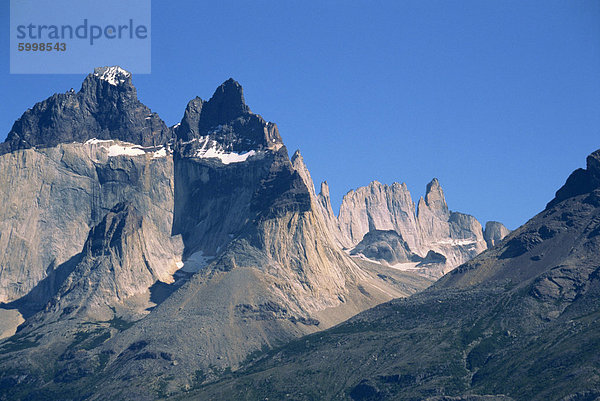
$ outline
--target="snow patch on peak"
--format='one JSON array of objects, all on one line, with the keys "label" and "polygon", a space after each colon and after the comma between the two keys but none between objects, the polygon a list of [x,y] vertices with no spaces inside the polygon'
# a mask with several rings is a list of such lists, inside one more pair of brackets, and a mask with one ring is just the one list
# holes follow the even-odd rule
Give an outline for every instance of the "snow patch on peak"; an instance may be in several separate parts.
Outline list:
[{"label": "snow patch on peak", "polygon": [[246,161],[250,157],[256,154],[256,150],[251,150],[247,152],[239,154],[239,153],[225,151],[218,143],[207,136],[192,140],[202,142],[203,142],[201,148],[197,150],[194,156],[198,158],[217,158],[224,164],[228,164],[242,162]]},{"label": "snow patch on peak", "polygon": [[94,76],[106,81],[110,84],[116,86],[119,84],[125,83],[127,79],[131,77],[131,73],[123,69],[118,66],[114,66],[110,67],[99,67],[94,70]]},{"label": "snow patch on peak", "polygon": [[167,152],[165,148],[163,147],[160,148],[160,149],[154,152],[152,157],[155,158],[165,157],[167,156]]},{"label": "snow patch on peak", "polygon": [[248,157],[253,156],[256,152],[253,150],[240,154],[233,152],[226,152],[216,147],[212,147],[207,149],[202,149],[197,152],[195,156],[201,158],[217,158],[224,164],[237,163],[247,161]]},{"label": "snow patch on peak", "polygon": [[108,156],[111,157],[124,155],[129,156],[135,156],[144,155],[146,152],[140,146],[127,144],[125,145],[121,145],[113,144],[108,149]]},{"label": "snow patch on peak", "polygon": [[437,241],[432,244],[437,245],[441,245],[460,246],[468,246],[477,244],[477,240],[473,239],[454,239],[451,238],[447,239],[442,239]]},{"label": "snow patch on peak", "polygon": [[110,142],[114,142],[111,140],[102,140],[95,138],[93,138],[88,140],[84,143],[87,145],[95,145],[102,144]]},{"label": "snow patch on peak", "polygon": [[126,142],[119,142],[112,140],[102,140],[94,138],[85,142],[84,144],[90,146],[98,146],[108,152],[108,157],[125,156],[139,156],[147,154],[151,154],[153,159],[165,157],[168,155],[167,149],[163,146],[157,147],[146,147]]}]

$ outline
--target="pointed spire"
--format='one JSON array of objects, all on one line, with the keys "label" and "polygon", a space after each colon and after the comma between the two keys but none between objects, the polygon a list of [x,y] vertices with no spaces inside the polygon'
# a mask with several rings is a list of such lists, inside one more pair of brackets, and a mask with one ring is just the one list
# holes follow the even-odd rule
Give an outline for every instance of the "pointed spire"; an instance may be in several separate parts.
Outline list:
[{"label": "pointed spire", "polygon": [[311,177],[308,169],[299,150],[296,150],[293,155],[291,159],[291,163],[294,169],[298,172],[308,189],[312,196],[316,196],[314,184]]},{"label": "pointed spire", "polygon": [[320,191],[320,193],[324,198],[329,199],[330,197],[330,190],[327,181],[323,181],[321,184]]},{"label": "pointed spire", "polygon": [[443,191],[439,182],[437,178],[435,178],[426,186],[426,192],[424,200],[428,207],[433,210],[439,212],[446,214],[448,213],[448,207],[444,195]]},{"label": "pointed spire", "polygon": [[218,87],[209,101],[204,104],[200,124],[200,129],[208,129],[217,125],[227,123],[234,119],[250,112],[249,108],[246,104],[244,99],[242,86],[236,81],[230,78]]},{"label": "pointed spire", "polygon": [[300,159],[300,162],[304,163],[303,160],[302,156],[299,149],[297,149],[292,156],[291,161],[293,165],[295,163],[297,159]]},{"label": "pointed spire", "polygon": [[196,97],[189,101],[179,126],[175,129],[175,133],[178,139],[185,141],[189,141],[190,140],[198,135],[198,127],[203,106],[205,103],[200,97]]}]

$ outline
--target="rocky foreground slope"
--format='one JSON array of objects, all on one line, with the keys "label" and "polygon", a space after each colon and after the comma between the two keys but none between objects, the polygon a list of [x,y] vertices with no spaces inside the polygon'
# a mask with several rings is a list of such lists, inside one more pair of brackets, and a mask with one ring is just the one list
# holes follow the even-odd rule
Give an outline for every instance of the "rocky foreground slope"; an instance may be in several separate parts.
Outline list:
[{"label": "rocky foreground slope", "polygon": [[331,329],[296,340],[285,346],[257,356],[241,369],[178,399],[214,399],[243,400],[273,399],[314,400],[474,400],[556,400],[567,401],[600,399],[600,233],[600,149],[587,158],[587,168],[575,171],[544,210],[491,249],[455,269],[426,290],[408,298],[394,300],[362,313]]}]

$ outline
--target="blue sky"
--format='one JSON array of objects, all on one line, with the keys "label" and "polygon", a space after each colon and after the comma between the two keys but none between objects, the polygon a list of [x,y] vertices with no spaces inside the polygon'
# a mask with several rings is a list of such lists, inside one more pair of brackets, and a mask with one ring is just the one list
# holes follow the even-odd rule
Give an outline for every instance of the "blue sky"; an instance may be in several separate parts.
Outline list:
[{"label": "blue sky", "polygon": [[[232,76],[243,85],[250,109],[277,124],[290,153],[299,147],[317,184],[326,179],[330,185],[335,210],[346,192],[375,180],[386,183],[406,182],[416,201],[429,180],[439,178],[451,209],[475,215],[480,221],[499,220],[514,229],[543,208],[573,169],[584,166],[586,155],[600,147],[600,2],[583,0],[557,1],[470,0],[360,1],[152,1],[152,74],[133,76],[140,99],[171,125],[179,121],[188,101],[196,95],[208,99],[219,84]],[[0,8],[2,61],[0,68],[1,105],[0,110],[0,140],[24,110],[53,93],[79,88],[85,75],[9,75],[8,1]]]}]

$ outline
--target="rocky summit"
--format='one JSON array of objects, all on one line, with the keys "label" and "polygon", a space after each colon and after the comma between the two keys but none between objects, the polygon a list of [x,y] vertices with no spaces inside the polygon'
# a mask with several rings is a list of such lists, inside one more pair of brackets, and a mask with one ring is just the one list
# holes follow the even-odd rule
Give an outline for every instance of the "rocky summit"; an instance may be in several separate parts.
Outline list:
[{"label": "rocky summit", "polygon": [[78,92],[72,90],[61,94],[56,94],[45,100],[36,104],[28,110],[15,122],[4,143],[0,145],[0,154],[20,149],[55,147],[61,143],[84,142],[92,138],[101,139],[114,139],[145,146],[164,145],[170,138],[170,131],[159,117],[138,100],[136,90],[132,83],[130,73],[118,67],[102,67],[95,69],[93,74],[88,75]]}]

